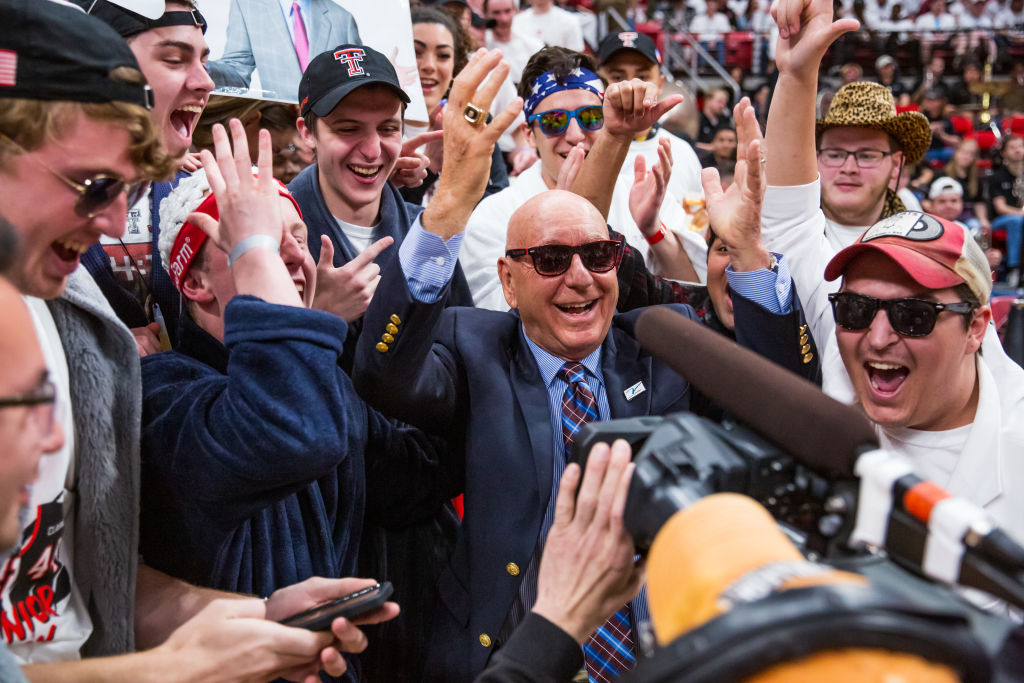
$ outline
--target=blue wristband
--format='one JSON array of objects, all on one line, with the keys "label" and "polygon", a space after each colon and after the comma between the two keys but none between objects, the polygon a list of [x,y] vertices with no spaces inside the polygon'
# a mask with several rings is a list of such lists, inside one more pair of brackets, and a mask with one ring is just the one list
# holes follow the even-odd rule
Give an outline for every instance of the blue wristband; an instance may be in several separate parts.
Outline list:
[{"label": "blue wristband", "polygon": [[230,270],[235,261],[248,251],[254,248],[263,247],[273,250],[275,254],[280,254],[280,242],[269,235],[254,235],[244,239],[235,245],[228,258],[228,266]]}]

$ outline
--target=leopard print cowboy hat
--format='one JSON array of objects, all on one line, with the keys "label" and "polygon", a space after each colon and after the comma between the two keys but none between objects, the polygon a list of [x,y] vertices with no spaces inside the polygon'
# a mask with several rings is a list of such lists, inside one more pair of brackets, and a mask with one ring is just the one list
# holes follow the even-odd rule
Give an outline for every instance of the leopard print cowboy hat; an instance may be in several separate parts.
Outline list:
[{"label": "leopard print cowboy hat", "polygon": [[818,137],[826,130],[837,127],[864,127],[885,131],[895,140],[904,153],[906,163],[911,166],[921,160],[930,145],[932,136],[928,119],[918,111],[906,112],[897,114],[892,94],[887,87],[877,83],[859,81],[845,85],[838,90],[832,100],[826,116],[815,123]]}]

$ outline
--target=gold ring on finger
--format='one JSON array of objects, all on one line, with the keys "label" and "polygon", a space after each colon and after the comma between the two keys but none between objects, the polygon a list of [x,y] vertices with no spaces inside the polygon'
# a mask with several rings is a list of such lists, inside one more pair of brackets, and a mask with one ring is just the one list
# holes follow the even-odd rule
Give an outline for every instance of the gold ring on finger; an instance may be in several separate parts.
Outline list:
[{"label": "gold ring on finger", "polygon": [[467,103],[464,109],[463,114],[466,121],[473,125],[476,125],[485,120],[486,114],[484,110],[477,106],[471,103]]}]

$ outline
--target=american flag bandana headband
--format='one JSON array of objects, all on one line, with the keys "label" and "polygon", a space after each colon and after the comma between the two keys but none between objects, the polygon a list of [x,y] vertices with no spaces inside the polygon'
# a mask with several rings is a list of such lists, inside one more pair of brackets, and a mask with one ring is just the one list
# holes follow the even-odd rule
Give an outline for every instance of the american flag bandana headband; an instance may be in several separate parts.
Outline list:
[{"label": "american flag bandana headband", "polygon": [[552,94],[563,90],[580,89],[592,92],[603,99],[603,84],[599,76],[588,69],[581,67],[576,67],[559,80],[552,71],[545,72],[535,80],[529,96],[526,100],[524,108],[524,115],[529,118],[543,99]]}]

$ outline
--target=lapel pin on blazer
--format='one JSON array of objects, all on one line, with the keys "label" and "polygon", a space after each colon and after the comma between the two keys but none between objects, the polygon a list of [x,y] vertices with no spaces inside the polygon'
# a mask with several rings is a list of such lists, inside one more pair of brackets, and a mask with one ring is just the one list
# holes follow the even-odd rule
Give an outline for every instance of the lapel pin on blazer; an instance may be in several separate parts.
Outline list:
[{"label": "lapel pin on blazer", "polygon": [[627,388],[623,392],[627,401],[630,401],[645,391],[647,391],[642,381],[638,381],[638,382]]}]

